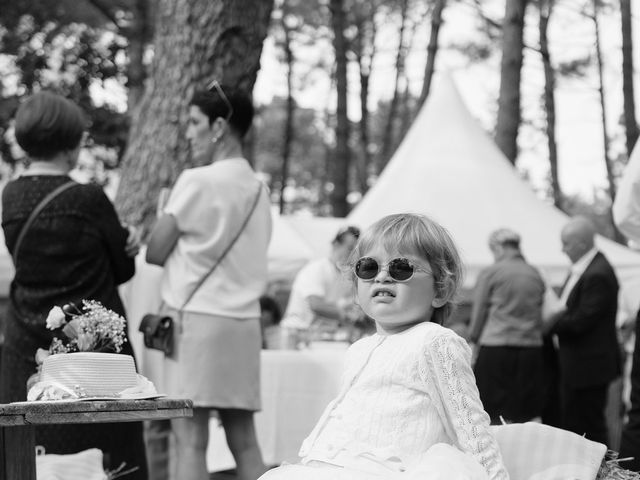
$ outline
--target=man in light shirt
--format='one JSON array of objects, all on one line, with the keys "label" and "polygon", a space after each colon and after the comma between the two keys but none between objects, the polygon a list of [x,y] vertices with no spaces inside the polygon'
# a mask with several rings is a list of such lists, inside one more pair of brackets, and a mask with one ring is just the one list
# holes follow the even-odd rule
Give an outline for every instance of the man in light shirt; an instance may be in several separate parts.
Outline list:
[{"label": "man in light shirt", "polygon": [[575,217],[561,231],[562,249],[572,263],[571,273],[561,293],[561,301],[567,304],[566,310],[559,312],[553,320],[551,332],[557,335],[559,343],[561,418],[563,428],[604,444],[610,444],[605,417],[605,408],[609,383],[621,374],[621,360],[616,331],[616,322],[618,291],[618,282],[612,267],[602,253],[595,248],[595,229],[591,221],[583,217]]},{"label": "man in light shirt", "polygon": [[353,315],[362,316],[360,309],[354,305],[354,298],[351,280],[344,270],[349,256],[358,239],[360,232],[358,228],[350,226],[339,230],[332,242],[332,251],[330,257],[321,258],[311,261],[300,270],[295,278],[284,317],[281,323],[284,332],[306,331],[313,323],[316,327],[321,323],[337,325],[345,321],[354,321]]}]

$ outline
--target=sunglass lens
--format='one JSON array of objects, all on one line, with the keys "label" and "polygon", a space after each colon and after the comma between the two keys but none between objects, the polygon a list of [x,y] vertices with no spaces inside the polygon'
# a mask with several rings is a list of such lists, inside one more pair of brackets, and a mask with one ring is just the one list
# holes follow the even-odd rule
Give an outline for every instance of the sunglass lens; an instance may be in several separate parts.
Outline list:
[{"label": "sunglass lens", "polygon": [[414,268],[407,259],[401,258],[392,260],[389,264],[389,274],[394,280],[399,281],[405,281],[411,278],[414,272]]},{"label": "sunglass lens", "polygon": [[376,277],[379,271],[379,266],[376,260],[372,258],[365,257],[361,259],[356,263],[355,268],[355,272],[357,277],[364,280],[370,280]]}]

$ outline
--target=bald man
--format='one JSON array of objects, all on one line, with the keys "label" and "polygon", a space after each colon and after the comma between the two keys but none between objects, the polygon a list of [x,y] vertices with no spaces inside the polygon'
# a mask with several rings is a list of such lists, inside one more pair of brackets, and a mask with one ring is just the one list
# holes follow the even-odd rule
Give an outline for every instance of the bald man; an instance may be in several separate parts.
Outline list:
[{"label": "bald man", "polygon": [[621,361],[615,325],[617,309],[618,285],[616,276],[606,257],[595,248],[595,226],[585,217],[575,217],[561,231],[562,250],[569,258],[572,264],[570,276],[561,294],[561,299],[566,305],[566,310],[558,314],[551,331],[558,336],[559,344],[561,414],[562,426],[566,429],[585,436],[589,439],[609,445],[605,414],[608,385],[621,373]]}]

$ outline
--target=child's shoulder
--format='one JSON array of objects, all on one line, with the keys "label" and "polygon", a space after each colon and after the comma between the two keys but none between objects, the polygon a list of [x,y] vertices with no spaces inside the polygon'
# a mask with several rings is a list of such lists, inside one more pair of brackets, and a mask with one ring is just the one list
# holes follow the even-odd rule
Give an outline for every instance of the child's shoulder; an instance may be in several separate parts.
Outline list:
[{"label": "child's shoulder", "polygon": [[445,345],[467,345],[465,340],[453,330],[433,322],[425,322],[415,326],[407,332],[412,340],[412,342],[416,344],[421,348],[434,348]]},{"label": "child's shoulder", "polygon": [[449,328],[433,323],[420,324],[413,337],[414,345],[407,345],[407,351],[418,353],[416,357],[423,360],[429,359],[447,363],[447,364],[460,362],[471,363],[471,348],[465,339]]},{"label": "child's shoulder", "polygon": [[446,338],[461,338],[458,334],[451,329],[443,326],[437,323],[431,322],[423,322],[416,325],[410,329],[411,331],[415,330],[415,334],[421,336],[426,339],[432,339],[445,337]]}]

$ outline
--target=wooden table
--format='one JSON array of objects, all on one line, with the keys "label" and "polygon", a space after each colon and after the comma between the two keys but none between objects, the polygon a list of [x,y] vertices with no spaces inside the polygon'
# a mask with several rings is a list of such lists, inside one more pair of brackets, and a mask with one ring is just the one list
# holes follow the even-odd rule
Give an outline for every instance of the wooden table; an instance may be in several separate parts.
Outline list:
[{"label": "wooden table", "polygon": [[158,419],[166,419],[192,416],[192,400],[162,398],[153,400],[123,400],[63,402],[0,404],[0,480],[36,480],[35,459],[35,443],[34,426],[46,424],[75,424],[129,422]]}]

